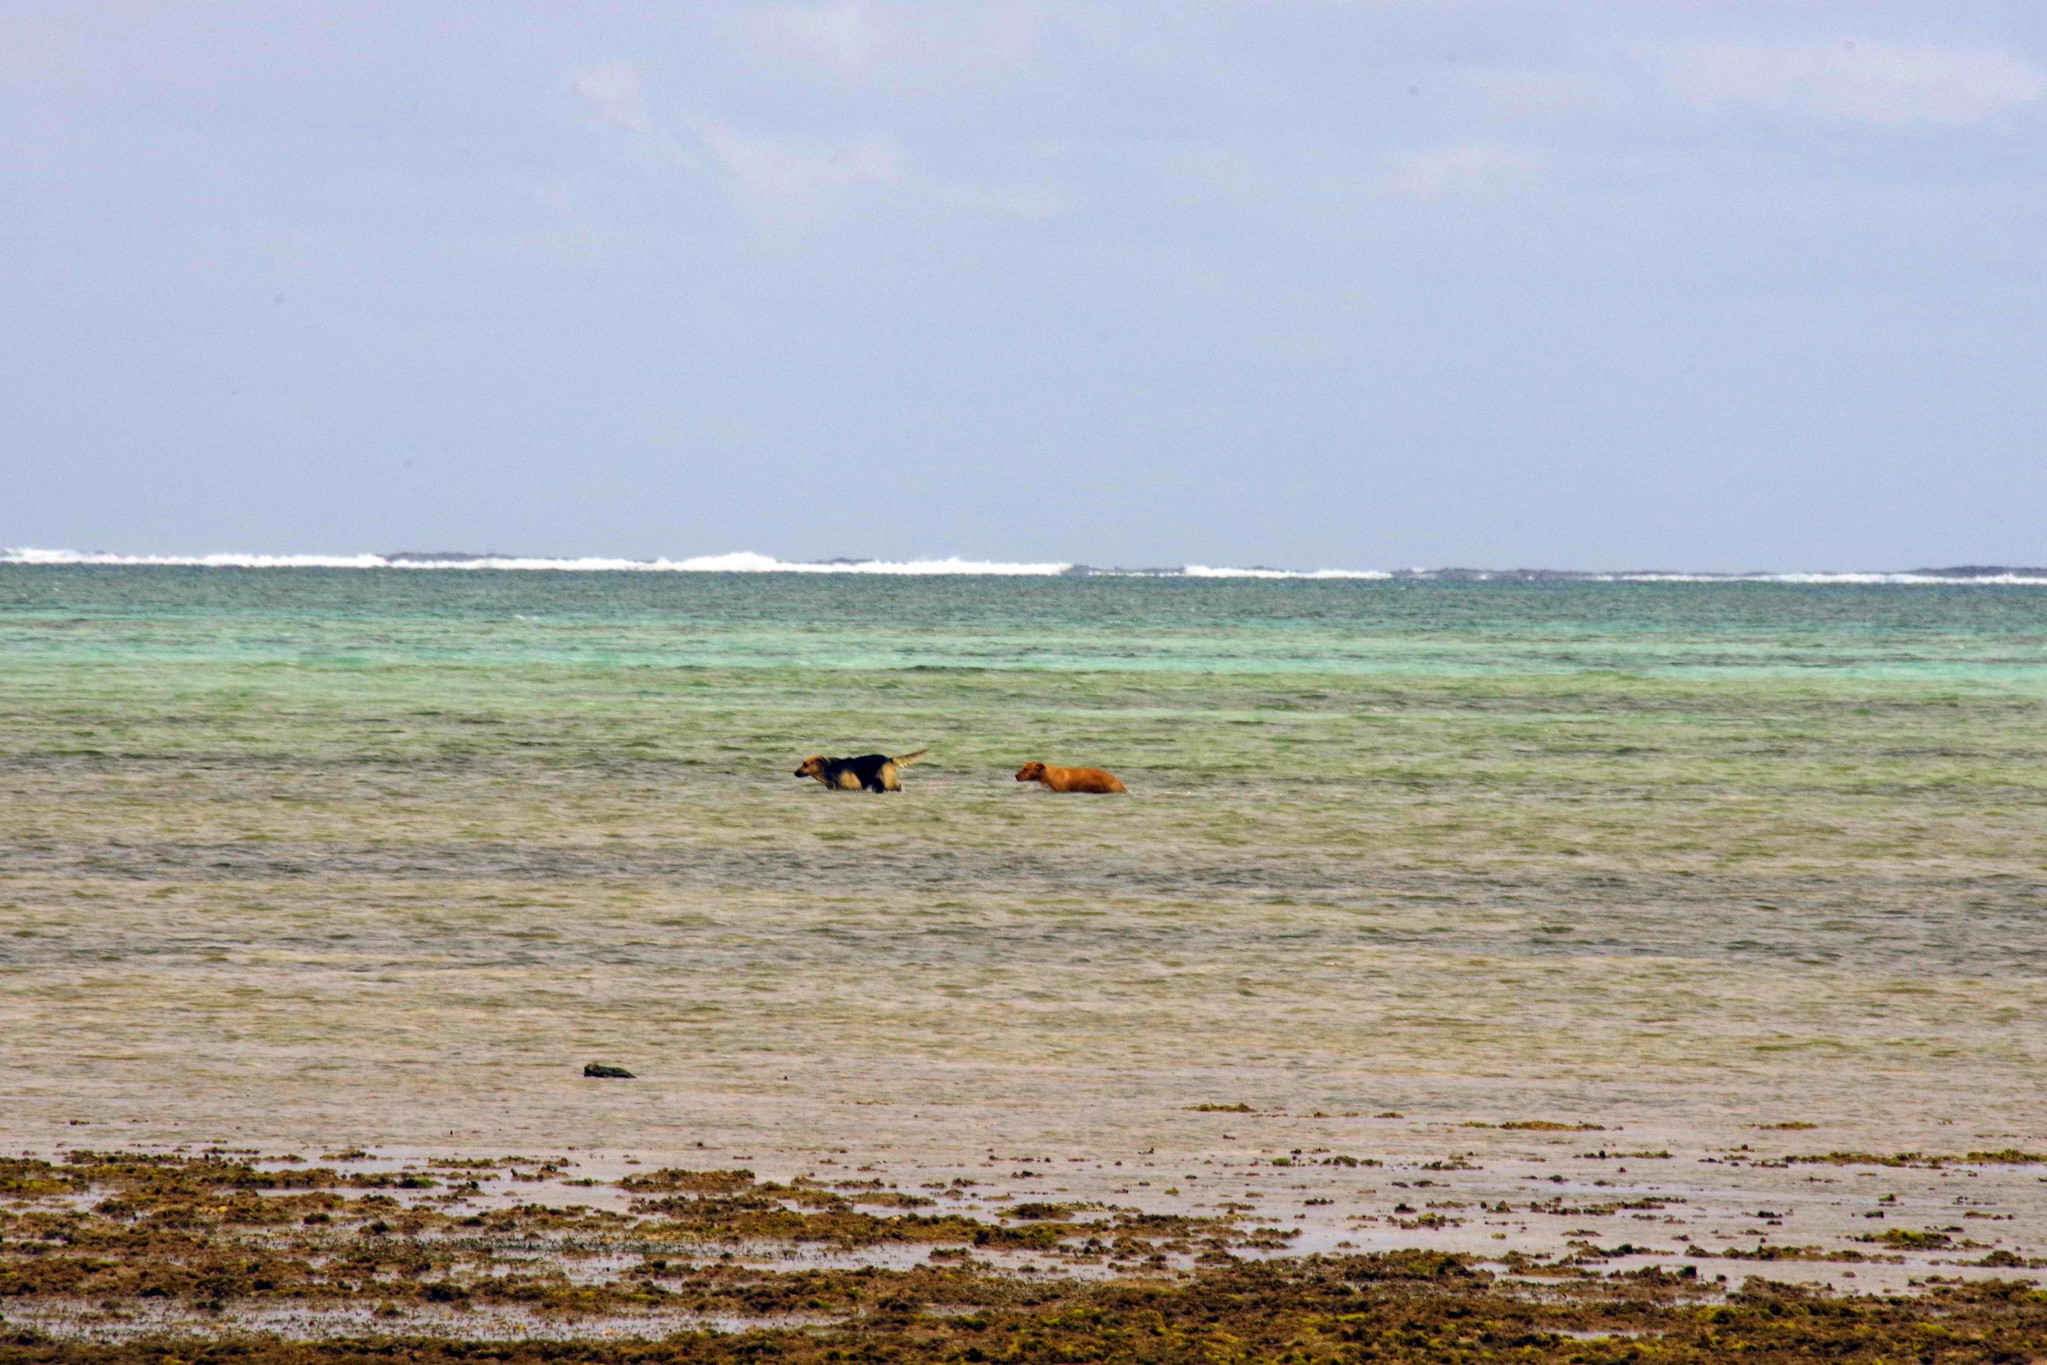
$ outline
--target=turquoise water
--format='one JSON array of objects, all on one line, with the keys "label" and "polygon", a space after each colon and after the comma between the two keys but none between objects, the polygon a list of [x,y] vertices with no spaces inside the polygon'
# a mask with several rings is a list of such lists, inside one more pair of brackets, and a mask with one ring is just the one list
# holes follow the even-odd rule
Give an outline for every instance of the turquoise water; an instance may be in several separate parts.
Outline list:
[{"label": "turquoise water", "polygon": [[[1943,1121],[2047,1138],[2047,590],[2033,587],[1243,581],[0,567],[0,1034],[10,1041],[0,1103],[25,1138],[84,1120],[141,1135],[311,1142],[731,1144],[940,1150],[997,1138],[1083,1151],[1201,1148],[1195,1102],[1426,1115],[1445,1124],[1568,1116],[1735,1141],[1759,1117],[1830,1123],[1830,1142],[1876,1150]],[[931,749],[896,797],[840,796],[789,775],[802,755]],[[1027,759],[1110,767],[1132,787],[1129,798],[1060,798],[1010,780]],[[579,1077],[592,1058],[628,1064],[644,1083],[593,1095]]]},{"label": "turquoise water", "polygon": [[528,572],[35,568],[0,567],[0,645],[10,654],[110,659],[209,659],[330,664],[428,662],[693,667],[953,668],[1337,674],[1608,670],[1706,676],[1819,669],[1862,676],[2028,679],[2047,661],[2047,588],[1748,584],[1501,584],[1078,578],[925,578]]}]

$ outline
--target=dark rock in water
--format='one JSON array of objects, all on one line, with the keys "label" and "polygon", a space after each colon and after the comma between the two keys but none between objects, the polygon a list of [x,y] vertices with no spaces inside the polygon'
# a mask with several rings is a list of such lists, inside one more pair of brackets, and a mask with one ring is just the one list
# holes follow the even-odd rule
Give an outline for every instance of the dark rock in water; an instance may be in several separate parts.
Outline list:
[{"label": "dark rock in water", "polygon": [[635,1078],[633,1073],[623,1068],[593,1062],[586,1065],[582,1074],[588,1078],[615,1078],[630,1079]]}]

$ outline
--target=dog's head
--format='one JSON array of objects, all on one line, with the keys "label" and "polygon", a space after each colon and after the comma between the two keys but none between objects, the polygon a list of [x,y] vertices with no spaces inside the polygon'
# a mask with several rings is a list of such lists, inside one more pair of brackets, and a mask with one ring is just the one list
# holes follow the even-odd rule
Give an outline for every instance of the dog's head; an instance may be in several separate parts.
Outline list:
[{"label": "dog's head", "polygon": [[1025,764],[1015,775],[1015,780],[1019,782],[1040,781],[1045,776],[1046,766],[1042,762],[1032,761]]},{"label": "dog's head", "polygon": [[806,758],[793,773],[793,777],[823,779],[827,761],[823,756],[813,755]]}]

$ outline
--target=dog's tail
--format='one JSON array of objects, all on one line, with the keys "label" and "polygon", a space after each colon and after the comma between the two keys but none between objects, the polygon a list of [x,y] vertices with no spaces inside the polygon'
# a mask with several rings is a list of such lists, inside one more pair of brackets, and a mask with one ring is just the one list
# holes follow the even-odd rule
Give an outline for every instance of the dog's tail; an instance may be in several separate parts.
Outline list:
[{"label": "dog's tail", "polygon": [[894,757],[891,761],[899,767],[906,767],[921,759],[928,751],[928,747],[919,749],[908,754]]}]

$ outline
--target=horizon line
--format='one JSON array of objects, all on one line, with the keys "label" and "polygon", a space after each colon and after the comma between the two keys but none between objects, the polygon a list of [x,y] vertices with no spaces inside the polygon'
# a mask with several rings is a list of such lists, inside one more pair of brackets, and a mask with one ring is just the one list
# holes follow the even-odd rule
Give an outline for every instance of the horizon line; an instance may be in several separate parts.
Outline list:
[{"label": "horizon line", "polygon": [[2047,566],[1975,565],[1850,571],[1772,570],[1710,571],[1662,569],[1584,570],[1529,568],[1416,567],[1401,569],[1238,567],[1202,565],[1121,567],[1065,562],[1015,562],[968,560],[958,557],[900,560],[848,558],[794,561],[747,551],[672,559],[605,556],[546,556],[498,552],[404,551],[347,554],[228,552],[201,554],[140,554],[19,547],[0,549],[0,566],[264,569],[419,570],[885,575],[889,576],[1084,577],[1388,581],[1515,582],[1760,582],[1794,584],[1946,584],[2047,586]]}]

